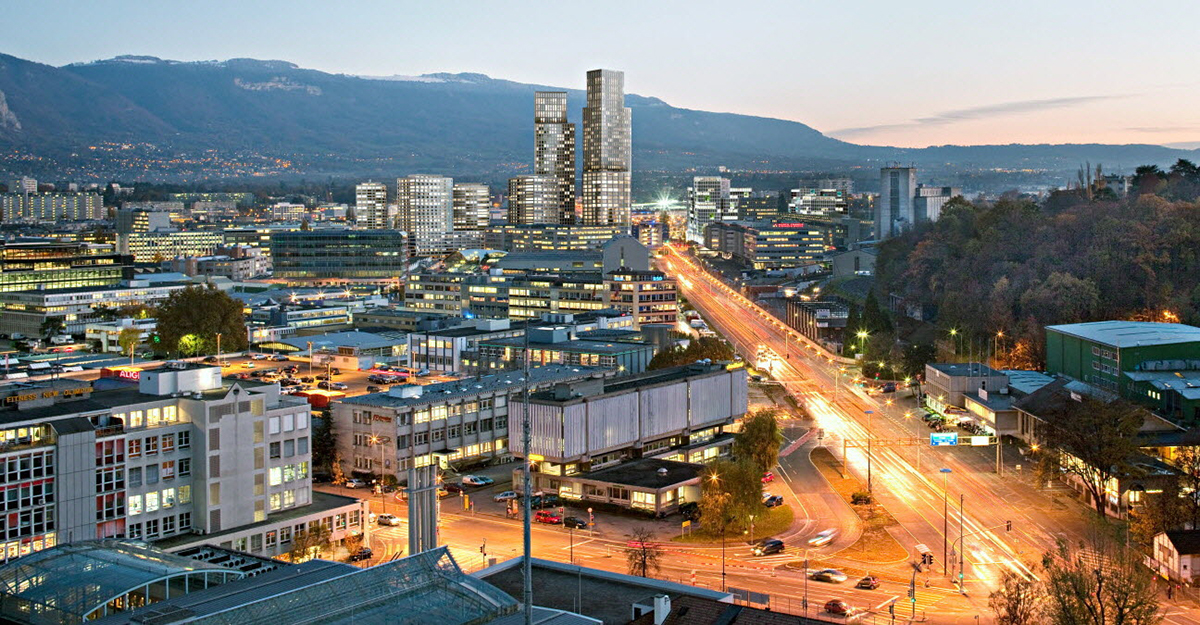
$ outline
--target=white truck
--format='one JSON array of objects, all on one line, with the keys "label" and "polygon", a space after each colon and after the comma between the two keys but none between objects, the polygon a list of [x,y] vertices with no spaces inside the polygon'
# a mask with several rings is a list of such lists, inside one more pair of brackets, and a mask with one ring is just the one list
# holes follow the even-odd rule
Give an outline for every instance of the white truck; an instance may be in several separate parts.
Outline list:
[{"label": "white truck", "polygon": [[50,338],[50,343],[54,345],[68,345],[74,343],[75,339],[70,335],[57,335]]}]

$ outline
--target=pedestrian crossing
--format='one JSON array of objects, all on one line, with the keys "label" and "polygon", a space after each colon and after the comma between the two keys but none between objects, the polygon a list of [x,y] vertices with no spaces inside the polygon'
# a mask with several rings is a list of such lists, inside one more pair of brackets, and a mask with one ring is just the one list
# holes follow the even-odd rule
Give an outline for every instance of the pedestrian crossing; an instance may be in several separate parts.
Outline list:
[{"label": "pedestrian crossing", "polygon": [[875,606],[872,611],[878,613],[890,613],[890,605],[895,604],[895,616],[900,617],[907,617],[914,613],[919,616],[930,610],[939,602],[957,593],[950,590],[917,587],[915,599],[908,596],[907,590],[902,594],[896,595]]}]

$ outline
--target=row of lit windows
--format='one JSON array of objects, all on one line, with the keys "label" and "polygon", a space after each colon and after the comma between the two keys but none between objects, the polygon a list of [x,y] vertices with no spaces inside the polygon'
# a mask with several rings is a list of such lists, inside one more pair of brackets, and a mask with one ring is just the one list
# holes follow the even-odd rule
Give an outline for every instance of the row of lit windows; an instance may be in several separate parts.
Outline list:
[{"label": "row of lit windows", "polygon": [[167,488],[160,491],[149,492],[144,495],[133,495],[128,497],[128,516],[135,516],[140,514],[156,512],[161,509],[169,509],[177,505],[186,505],[192,502],[191,485],[183,485],[176,488]]}]

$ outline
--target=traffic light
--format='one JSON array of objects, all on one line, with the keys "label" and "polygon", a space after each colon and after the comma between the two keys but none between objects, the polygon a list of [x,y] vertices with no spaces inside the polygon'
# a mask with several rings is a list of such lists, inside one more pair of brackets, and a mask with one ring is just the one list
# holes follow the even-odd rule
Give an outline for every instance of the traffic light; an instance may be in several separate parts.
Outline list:
[{"label": "traffic light", "polygon": [[1006,531],[1011,532],[1012,528],[1012,521],[1010,520],[1006,522]]}]

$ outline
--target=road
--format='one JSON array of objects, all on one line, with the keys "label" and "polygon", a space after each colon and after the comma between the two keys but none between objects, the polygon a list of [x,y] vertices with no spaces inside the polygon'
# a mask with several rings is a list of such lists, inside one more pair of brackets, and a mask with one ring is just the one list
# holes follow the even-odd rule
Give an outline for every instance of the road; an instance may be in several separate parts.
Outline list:
[{"label": "road", "polygon": [[[924,438],[928,432],[918,420],[904,417],[914,404],[868,395],[862,389],[847,383],[852,372],[820,348],[703,270],[692,260],[667,247],[668,255],[659,261],[659,268],[678,278],[681,292],[743,356],[752,361],[762,345],[782,356],[770,373],[807,408],[827,434],[826,443],[836,456],[842,456],[842,441],[874,442],[870,469],[875,495],[905,530],[900,542],[915,556],[915,544],[924,544],[934,552],[936,563],[930,578],[936,583],[958,577],[956,542],[964,543],[962,584],[971,606],[980,614],[990,614],[985,598],[1006,570],[1029,578],[1038,576],[1030,565],[1061,536],[1074,536],[1081,529],[1039,512],[1051,503],[1037,493],[1019,492],[1021,485],[991,471],[989,457],[972,448],[884,447],[879,441]],[[864,481],[868,473],[866,449],[851,448],[843,462]],[[964,512],[957,512],[961,500]],[[1010,520],[1013,530],[1005,531]]]}]

